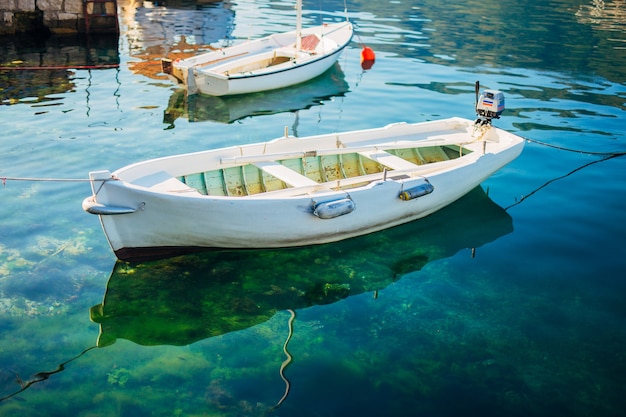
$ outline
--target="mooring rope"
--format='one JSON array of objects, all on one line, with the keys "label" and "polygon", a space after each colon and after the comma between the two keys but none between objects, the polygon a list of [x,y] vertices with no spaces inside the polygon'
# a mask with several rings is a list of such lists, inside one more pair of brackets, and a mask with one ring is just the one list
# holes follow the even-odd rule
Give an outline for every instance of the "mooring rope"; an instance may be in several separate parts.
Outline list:
[{"label": "mooring rope", "polygon": [[89,182],[93,180],[84,178],[76,179],[78,178],[46,178],[24,177],[0,177],[4,185],[8,181],[28,181],[39,182],[37,181],[46,182]]},{"label": "mooring rope", "polygon": [[564,175],[552,179],[543,184],[531,192],[523,196],[513,204],[510,205],[503,209],[506,211],[520,204],[525,200],[542,189],[554,182],[570,176],[576,172],[594,164],[618,157],[626,155],[626,151],[608,152],[598,152],[575,149],[565,147],[551,144],[544,142],[524,137],[525,140],[529,142],[559,150],[584,154],[602,156],[601,159],[583,164],[582,166],[578,167]]},{"label": "mooring rope", "polygon": [[71,362],[81,357],[91,350],[96,348],[98,346],[91,346],[91,347],[84,349],[81,353],[58,365],[56,369],[52,371],[48,371],[40,372],[36,373],[32,378],[26,381],[23,381],[18,374],[14,372],[15,374],[15,381],[20,385],[20,389],[10,394],[0,397],[0,402],[7,400],[17,395],[31,387],[33,385],[47,380],[53,375],[61,372],[65,370],[65,366]]},{"label": "mooring rope", "polygon": [[581,166],[574,169],[566,174],[550,180],[540,186],[531,192],[522,196],[521,198],[514,203],[503,209],[506,211],[520,204],[525,200],[542,189],[554,182],[568,177],[576,172],[581,170],[589,166],[611,159],[624,155],[625,153],[618,153],[616,154],[606,154],[603,158],[593,161],[587,163]]},{"label": "mooring rope", "polygon": [[540,141],[523,137],[526,141],[538,144],[539,145],[549,147],[560,150],[572,152],[592,155],[607,156],[617,156],[626,155],[626,151],[608,152],[600,152],[588,151],[576,149],[569,148],[561,146],[555,145]]},{"label": "mooring rope", "polygon": [[88,178],[53,178],[31,177],[0,177],[0,182],[1,180],[3,186],[6,186],[6,181],[19,181],[42,182],[102,182],[113,181],[117,178],[111,178],[99,179],[95,180]]},{"label": "mooring rope", "polygon": [[292,361],[292,356],[288,350],[288,344],[293,334],[293,323],[295,319],[296,315],[294,310],[288,309],[291,315],[288,321],[288,325],[289,331],[288,336],[283,346],[283,350],[287,358],[283,362],[280,368],[279,373],[284,382],[286,386],[284,395],[282,397],[272,409],[276,409],[284,402],[288,395],[290,390],[290,384],[289,380],[285,377],[284,372],[286,368]]}]

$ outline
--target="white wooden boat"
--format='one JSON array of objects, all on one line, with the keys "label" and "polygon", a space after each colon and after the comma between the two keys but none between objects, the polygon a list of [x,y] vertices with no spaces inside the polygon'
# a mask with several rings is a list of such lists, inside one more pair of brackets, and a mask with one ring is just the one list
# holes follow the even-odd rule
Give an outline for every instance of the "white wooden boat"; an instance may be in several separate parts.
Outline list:
[{"label": "white wooden boat", "polygon": [[277,89],[297,84],[317,77],[330,68],[337,60],[341,51],[347,46],[353,35],[353,26],[347,21],[301,29],[301,0],[297,0],[297,22],[296,29],[290,32],[274,34],[270,36],[180,60],[162,59],[162,70],[174,81],[185,86],[189,94],[200,93],[213,96],[235,95]]},{"label": "white wooden boat", "polygon": [[243,145],[167,157],[131,164],[112,173],[106,170],[90,172],[93,194],[82,202],[86,212],[99,215],[106,237],[118,258],[125,259],[147,256],[159,257],[184,250],[203,248],[280,248],[326,243],[374,232],[424,217],[455,201],[519,155],[524,147],[524,139],[494,126],[458,118],[412,124],[398,123],[379,128],[301,138],[287,136],[263,143]]}]

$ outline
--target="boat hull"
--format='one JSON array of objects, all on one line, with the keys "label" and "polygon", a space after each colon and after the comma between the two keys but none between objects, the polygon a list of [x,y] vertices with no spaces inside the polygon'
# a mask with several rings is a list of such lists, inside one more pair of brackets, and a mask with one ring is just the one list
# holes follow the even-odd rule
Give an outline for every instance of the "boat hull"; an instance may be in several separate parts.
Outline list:
[{"label": "boat hull", "polygon": [[[483,152],[476,151],[455,161],[440,162],[441,167],[420,167],[424,174],[407,175],[400,171],[387,171],[359,186],[348,189],[312,188],[286,195],[297,188],[245,197],[203,195],[181,183],[176,186],[154,186],[160,179],[147,183],[132,177],[147,173],[151,164],[158,165],[169,172],[175,171],[178,164],[192,166],[202,159],[210,159],[211,152],[170,157],[156,162],[119,170],[111,174],[107,171],[91,173],[94,195],[85,200],[82,207],[89,211],[90,206],[97,205],[102,226],[112,249],[120,259],[131,259],[151,254],[162,256],[166,254],[203,248],[280,248],[328,243],[374,232],[422,218],[448,205],[464,195],[520,154],[524,144],[520,138],[499,130],[500,141],[511,140],[511,145],[493,144],[497,152]],[[323,217],[316,215],[321,203],[343,202],[350,200],[351,210],[344,210],[345,204],[340,206],[340,213]],[[469,121],[454,119],[458,129],[471,129]],[[416,198],[403,198],[410,189],[428,191],[416,193]],[[284,142],[307,144],[307,139],[291,139]],[[229,159],[232,150],[224,150],[221,160]],[[337,134],[320,137],[325,141],[336,140]],[[112,207],[117,212],[107,215],[102,207]],[[360,132],[350,132],[351,136],[358,137]],[[365,131],[364,136],[372,135],[371,131]],[[406,125],[399,128],[408,129],[413,125]],[[173,183],[174,177],[167,180]]]},{"label": "boat hull", "polygon": [[195,79],[196,91],[192,89],[188,92],[192,94],[195,92],[202,94],[213,96],[217,96],[238,95],[279,89],[295,85],[315,78],[326,72],[337,62],[341,49],[334,52],[319,59],[313,60],[301,65],[294,64],[292,68],[285,68],[263,74],[237,77],[230,77],[224,78],[214,74],[196,72]]}]

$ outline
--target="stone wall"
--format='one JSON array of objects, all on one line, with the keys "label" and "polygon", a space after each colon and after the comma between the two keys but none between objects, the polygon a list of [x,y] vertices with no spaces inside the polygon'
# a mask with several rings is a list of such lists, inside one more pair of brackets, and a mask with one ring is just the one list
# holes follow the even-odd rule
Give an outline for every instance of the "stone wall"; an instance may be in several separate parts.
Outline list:
[{"label": "stone wall", "polygon": [[[117,0],[100,0],[83,2],[85,0],[0,0],[0,35],[27,32],[46,32],[63,33],[86,32],[88,28],[90,32],[118,32],[117,13]],[[85,20],[85,13],[84,6],[92,15],[87,26]]]}]

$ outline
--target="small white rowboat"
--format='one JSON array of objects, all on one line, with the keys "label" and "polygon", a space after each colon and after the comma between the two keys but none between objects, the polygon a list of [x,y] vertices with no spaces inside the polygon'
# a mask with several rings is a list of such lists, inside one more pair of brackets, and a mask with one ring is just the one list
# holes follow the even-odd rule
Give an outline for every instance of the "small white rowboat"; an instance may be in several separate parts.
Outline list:
[{"label": "small white rowboat", "polygon": [[298,17],[296,30],[277,34],[181,60],[162,59],[162,71],[174,81],[184,86],[189,94],[200,93],[213,96],[221,96],[243,94],[278,89],[297,84],[315,78],[329,69],[337,60],[341,51],[347,46],[353,35],[353,25],[347,21],[301,29],[301,2],[298,0]]},{"label": "small white rowboat", "polygon": [[523,138],[486,124],[459,118],[413,124],[396,123],[381,128],[301,138],[287,136],[267,142],[166,157],[133,164],[113,172],[97,171],[90,173],[93,194],[83,201],[83,210],[99,216],[106,236],[117,257],[125,260],[162,257],[204,248],[281,248],[326,243],[374,232],[424,217],[455,201],[519,155],[524,145]]}]

